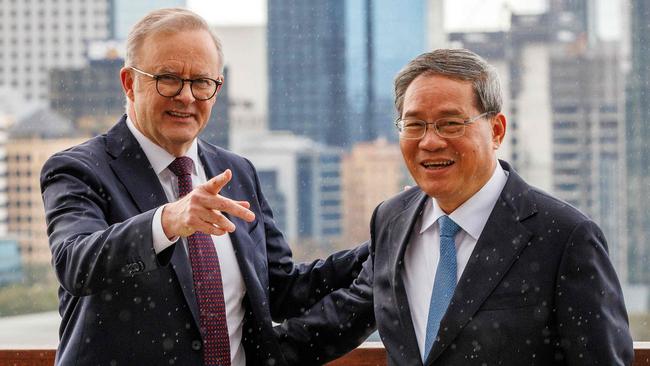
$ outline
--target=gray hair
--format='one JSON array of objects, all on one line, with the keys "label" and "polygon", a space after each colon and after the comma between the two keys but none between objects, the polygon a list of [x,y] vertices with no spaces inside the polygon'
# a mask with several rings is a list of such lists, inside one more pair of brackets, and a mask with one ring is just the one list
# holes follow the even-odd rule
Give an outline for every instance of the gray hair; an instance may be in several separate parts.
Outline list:
[{"label": "gray hair", "polygon": [[222,47],[220,41],[203,18],[197,14],[189,10],[181,8],[164,8],[150,12],[133,26],[127,38],[125,62],[125,67],[134,66],[138,59],[141,46],[149,35],[163,32],[172,33],[181,31],[196,30],[204,30],[208,32],[212,38],[216,47],[219,58],[219,73],[223,72],[224,62]]},{"label": "gray hair", "polygon": [[420,55],[408,63],[398,74],[395,79],[395,107],[401,117],[402,113],[405,92],[413,80],[422,74],[439,75],[455,79],[471,82],[476,98],[476,106],[481,113],[489,112],[500,113],[502,105],[502,96],[500,84],[496,70],[477,54],[465,49],[439,49]]}]

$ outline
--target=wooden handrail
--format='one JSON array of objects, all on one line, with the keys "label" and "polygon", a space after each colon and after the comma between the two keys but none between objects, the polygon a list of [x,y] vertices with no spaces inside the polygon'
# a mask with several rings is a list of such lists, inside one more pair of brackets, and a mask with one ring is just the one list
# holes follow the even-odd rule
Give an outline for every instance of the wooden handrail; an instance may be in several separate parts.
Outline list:
[{"label": "wooden handrail", "polygon": [[[375,342],[368,342],[339,359],[328,364],[327,366],[386,366],[385,351],[381,343]],[[0,349],[0,365],[25,366],[53,366],[55,357],[55,350],[51,349],[35,349],[13,350],[6,350]],[[634,366],[650,366],[650,342],[635,342],[634,346],[635,350],[635,357]]]}]

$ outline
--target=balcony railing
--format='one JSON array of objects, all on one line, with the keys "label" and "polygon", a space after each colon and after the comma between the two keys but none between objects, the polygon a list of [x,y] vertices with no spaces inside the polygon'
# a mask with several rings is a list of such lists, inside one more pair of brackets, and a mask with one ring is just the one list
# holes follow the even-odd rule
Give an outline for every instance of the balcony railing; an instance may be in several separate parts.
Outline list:
[{"label": "balcony railing", "polygon": [[[372,342],[368,342],[341,358],[328,364],[328,366],[386,366],[385,351],[381,343]],[[51,366],[54,364],[55,350],[51,349],[45,350],[0,350],[0,365],[25,366]],[[635,356],[634,366],[650,366],[650,342],[634,342]]]}]

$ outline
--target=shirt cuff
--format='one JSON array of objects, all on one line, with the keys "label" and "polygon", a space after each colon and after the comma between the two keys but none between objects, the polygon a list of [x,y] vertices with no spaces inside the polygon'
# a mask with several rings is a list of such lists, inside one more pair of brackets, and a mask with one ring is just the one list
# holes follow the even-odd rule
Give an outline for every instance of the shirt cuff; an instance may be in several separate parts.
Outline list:
[{"label": "shirt cuff", "polygon": [[158,254],[176,242],[180,238],[177,236],[171,239],[172,240],[168,239],[164,232],[162,225],[162,213],[164,206],[160,206],[155,212],[152,222],[152,229],[153,247],[156,254]]}]

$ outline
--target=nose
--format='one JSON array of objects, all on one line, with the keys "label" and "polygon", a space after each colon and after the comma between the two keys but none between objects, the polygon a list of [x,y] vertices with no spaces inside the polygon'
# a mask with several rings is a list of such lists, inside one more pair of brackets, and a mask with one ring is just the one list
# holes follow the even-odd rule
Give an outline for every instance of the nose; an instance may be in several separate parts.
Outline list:
[{"label": "nose", "polygon": [[419,149],[434,151],[439,149],[443,149],[447,146],[448,140],[438,135],[435,131],[434,126],[428,125],[425,134],[419,141],[418,144]]},{"label": "nose", "polygon": [[189,81],[184,81],[181,89],[179,94],[178,95],[174,97],[174,99],[179,101],[186,105],[187,105],[195,101],[195,99],[192,93],[191,89],[191,85]]}]

